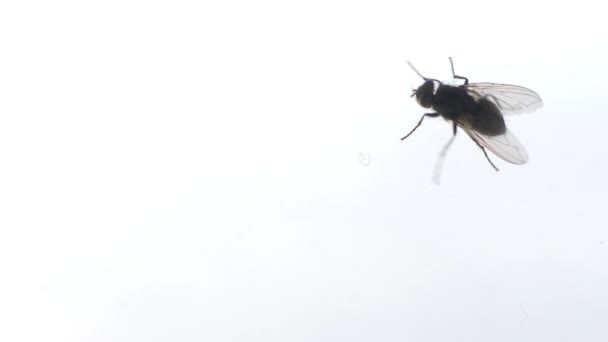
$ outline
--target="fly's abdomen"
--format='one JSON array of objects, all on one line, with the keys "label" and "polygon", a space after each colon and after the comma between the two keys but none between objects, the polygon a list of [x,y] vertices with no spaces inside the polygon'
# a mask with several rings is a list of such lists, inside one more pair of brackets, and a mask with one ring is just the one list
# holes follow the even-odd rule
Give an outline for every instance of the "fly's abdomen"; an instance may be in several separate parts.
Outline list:
[{"label": "fly's abdomen", "polygon": [[472,113],[472,128],[478,132],[490,136],[500,135],[506,132],[506,127],[503,116],[500,111],[494,103],[482,97],[477,104],[477,110]]}]

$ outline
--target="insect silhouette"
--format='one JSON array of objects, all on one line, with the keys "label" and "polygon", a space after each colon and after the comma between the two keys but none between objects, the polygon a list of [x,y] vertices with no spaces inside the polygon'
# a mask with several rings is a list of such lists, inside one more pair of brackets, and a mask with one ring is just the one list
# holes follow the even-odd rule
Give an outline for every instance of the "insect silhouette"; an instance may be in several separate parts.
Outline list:
[{"label": "insect silhouette", "polygon": [[453,78],[464,80],[464,84],[457,86],[447,85],[435,79],[425,77],[408,61],[408,65],[424,80],[423,84],[413,91],[411,96],[416,98],[419,105],[425,108],[431,108],[433,112],[424,114],[416,126],[405,136],[401,140],[408,138],[422,123],[425,117],[441,117],[452,122],[453,135],[441,151],[435,170],[434,181],[439,184],[439,176],[444,157],[455,137],[459,126],[479,146],[490,164],[497,172],[498,169],[488,156],[486,148],[507,162],[515,164],[525,164],[528,160],[528,155],[525,149],[511,132],[506,127],[503,115],[531,112],[542,107],[542,100],[538,94],[531,90],[520,86],[494,83],[469,83],[467,78],[455,74],[452,58],[449,57]]}]

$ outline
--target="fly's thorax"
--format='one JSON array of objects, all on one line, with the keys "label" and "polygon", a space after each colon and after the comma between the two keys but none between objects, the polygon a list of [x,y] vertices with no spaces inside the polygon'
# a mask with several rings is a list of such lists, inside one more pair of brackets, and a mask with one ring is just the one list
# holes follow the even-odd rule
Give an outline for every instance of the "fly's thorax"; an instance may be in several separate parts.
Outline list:
[{"label": "fly's thorax", "polygon": [[452,116],[465,112],[469,112],[475,110],[477,106],[476,100],[469,94],[465,88],[461,87],[445,85],[441,84],[438,88],[433,98],[432,107],[438,112],[445,115]]}]

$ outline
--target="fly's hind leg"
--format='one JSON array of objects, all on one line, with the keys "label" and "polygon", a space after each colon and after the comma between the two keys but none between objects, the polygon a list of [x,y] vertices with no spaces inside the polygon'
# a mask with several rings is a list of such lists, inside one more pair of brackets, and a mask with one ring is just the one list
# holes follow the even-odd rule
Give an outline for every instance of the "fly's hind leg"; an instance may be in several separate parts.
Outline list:
[{"label": "fly's hind leg", "polygon": [[497,173],[499,170],[490,159],[485,149],[475,138],[471,137],[472,140],[480,147],[486,158],[491,165],[495,170]]},{"label": "fly's hind leg", "polygon": [[453,61],[451,57],[449,57],[450,62],[453,75],[454,78],[458,79],[462,79],[466,82],[463,84],[467,85],[469,81],[468,82],[468,78],[461,76],[456,75],[454,71]]},{"label": "fly's hind leg", "polygon": [[423,115],[418,123],[407,135],[400,139],[403,141],[404,140],[412,134],[422,123],[425,117],[437,117],[441,114],[437,113],[427,113]]}]

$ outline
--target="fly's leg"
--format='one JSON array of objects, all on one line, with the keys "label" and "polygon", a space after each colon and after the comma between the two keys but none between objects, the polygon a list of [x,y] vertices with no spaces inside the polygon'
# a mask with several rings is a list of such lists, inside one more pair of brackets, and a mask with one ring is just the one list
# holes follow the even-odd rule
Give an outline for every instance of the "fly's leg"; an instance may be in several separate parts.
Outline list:
[{"label": "fly's leg", "polygon": [[461,76],[456,75],[454,71],[453,61],[451,57],[449,57],[450,62],[453,75],[454,78],[458,79],[462,79],[466,82],[463,84],[467,85],[469,81],[468,82],[468,78]]},{"label": "fly's leg", "polygon": [[453,135],[444,146],[441,151],[436,162],[433,174],[433,183],[440,185],[440,179],[442,171],[443,162],[448,150],[451,146],[456,136],[457,130],[457,126],[456,122],[453,122]]},{"label": "fly's leg", "polygon": [[427,113],[423,115],[418,123],[412,130],[412,131],[402,138],[401,137],[402,142],[404,140],[412,134],[422,123],[425,117],[437,117],[441,114],[437,113]]},{"label": "fly's leg", "polygon": [[446,157],[445,156],[449,148],[453,142],[455,138],[457,131],[457,125],[455,121],[453,124],[453,135],[450,139],[442,149],[440,153],[440,158]]},{"label": "fly's leg", "polygon": [[480,147],[486,158],[491,165],[495,170],[497,173],[499,170],[490,159],[485,149],[477,140],[472,137],[471,137],[474,142]]}]

